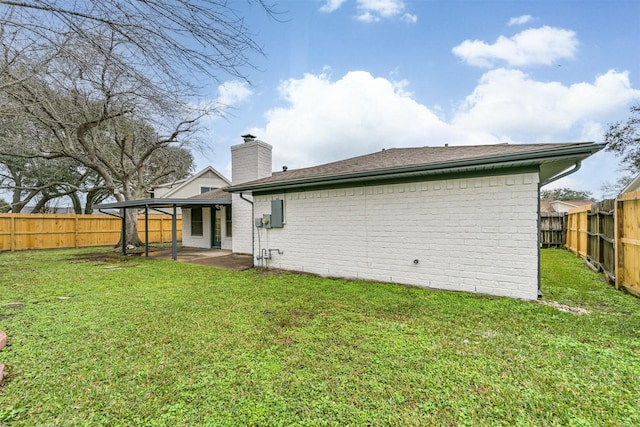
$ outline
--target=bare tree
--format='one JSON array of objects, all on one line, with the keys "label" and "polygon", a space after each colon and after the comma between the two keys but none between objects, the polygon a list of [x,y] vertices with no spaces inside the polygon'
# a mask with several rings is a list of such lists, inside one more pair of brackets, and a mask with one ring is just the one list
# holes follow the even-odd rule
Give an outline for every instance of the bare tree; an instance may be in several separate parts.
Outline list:
[{"label": "bare tree", "polygon": [[[193,160],[187,149],[194,145],[200,116],[214,112],[189,109],[185,99],[197,87],[192,83],[205,75],[219,81],[225,74],[245,79],[254,54],[262,55],[262,51],[237,8],[239,3],[225,0],[157,0],[111,0],[76,2],[60,2],[53,0],[0,0],[0,35],[3,51],[0,67],[0,94],[1,100],[0,115],[10,119],[21,118],[37,128],[46,129],[50,136],[25,150],[4,151],[0,153],[15,158],[75,162],[85,174],[85,183],[93,180],[98,184],[95,193],[87,194],[87,211],[91,202],[111,193],[118,201],[130,200],[143,194],[145,188],[162,179],[184,175],[190,170]],[[136,229],[129,229],[124,237],[129,244],[139,244]],[[262,0],[248,0],[271,15],[274,10]],[[134,228],[137,221],[127,221]]]},{"label": "bare tree", "polygon": [[[132,200],[143,196],[145,190],[163,180],[185,176],[190,170],[193,160],[187,148],[194,143],[192,138],[198,129],[197,122],[206,112],[191,109],[166,87],[159,86],[141,74],[123,67],[119,57],[120,42],[114,34],[95,34],[90,43],[72,33],[51,48],[58,51],[43,69],[47,71],[37,78],[23,79],[20,71],[25,65],[19,62],[4,68],[4,80],[10,82],[4,89],[4,95],[11,106],[12,115],[32,124],[36,128],[47,129],[47,138],[36,139],[14,151],[1,153],[16,158],[75,162],[87,170],[94,171],[100,178],[102,187],[119,201]],[[139,245],[136,221],[130,219],[126,236],[127,244]]]},{"label": "bare tree", "polygon": [[6,209],[18,213],[29,203],[38,200],[33,211],[37,212],[52,200],[64,197],[71,198],[75,214],[92,213],[93,205],[103,201],[111,195],[104,185],[104,181],[96,172],[69,158],[47,159],[36,156],[40,149],[46,146],[47,130],[35,128],[33,123],[28,121],[26,117],[18,115],[9,119],[0,115],[0,190],[11,194],[11,202]]},{"label": "bare tree", "polygon": [[[120,58],[126,66],[174,83],[185,83],[185,72],[192,75],[203,73],[219,81],[222,74],[246,78],[246,67],[253,67],[252,54],[263,54],[262,50],[240,12],[239,3],[226,0],[111,0],[68,2],[61,2],[54,0],[0,0],[0,27],[11,30],[20,30],[22,44],[43,44],[57,43],[60,37],[70,32],[90,43],[95,33],[111,32],[123,42],[120,48]],[[274,17],[274,6],[262,0],[246,0],[247,4],[256,6]]]}]

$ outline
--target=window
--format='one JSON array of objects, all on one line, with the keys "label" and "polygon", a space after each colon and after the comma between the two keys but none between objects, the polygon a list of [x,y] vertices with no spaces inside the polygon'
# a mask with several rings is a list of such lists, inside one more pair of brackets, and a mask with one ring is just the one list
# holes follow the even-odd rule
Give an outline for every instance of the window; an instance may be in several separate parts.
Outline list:
[{"label": "window", "polygon": [[202,208],[191,208],[191,236],[203,236],[203,217]]},{"label": "window", "polygon": [[226,237],[232,237],[232,209],[231,205],[227,205],[226,208],[225,220],[226,224]]},{"label": "window", "polygon": [[215,190],[219,188],[220,187],[210,187],[202,186],[204,187],[200,187],[200,194],[207,193],[207,192]]}]

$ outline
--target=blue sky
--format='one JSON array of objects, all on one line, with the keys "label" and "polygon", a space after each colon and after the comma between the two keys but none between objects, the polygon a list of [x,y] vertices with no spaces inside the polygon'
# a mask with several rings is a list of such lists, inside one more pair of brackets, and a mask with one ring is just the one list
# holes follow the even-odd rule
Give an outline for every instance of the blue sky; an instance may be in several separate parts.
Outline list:
[{"label": "blue sky", "polygon": [[[601,141],[608,124],[628,118],[629,107],[640,100],[640,1],[583,1],[541,0],[537,1],[373,0],[283,0],[277,2],[278,21],[265,15],[259,8],[246,6],[241,11],[267,56],[253,58],[257,69],[247,71],[251,86],[235,79],[207,85],[200,102],[217,102],[225,116],[208,119],[204,153],[197,155],[197,170],[209,165],[230,177],[230,146],[241,142],[240,134],[250,132],[274,146],[274,171],[286,165],[291,169],[329,162],[393,147],[487,144],[503,142],[517,143]],[[602,183],[614,180],[620,175],[618,161],[611,153],[600,153],[585,161],[579,172],[554,184],[592,192],[599,197]]]}]

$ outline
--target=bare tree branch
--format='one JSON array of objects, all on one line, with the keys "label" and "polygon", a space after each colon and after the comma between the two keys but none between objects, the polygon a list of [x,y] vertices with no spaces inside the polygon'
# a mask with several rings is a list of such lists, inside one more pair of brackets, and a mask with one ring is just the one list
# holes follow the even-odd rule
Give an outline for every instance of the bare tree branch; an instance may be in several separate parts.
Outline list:
[{"label": "bare tree branch", "polygon": [[[33,34],[32,39],[46,38],[51,40],[65,31],[72,31],[79,35],[107,29],[123,41],[123,55],[136,69],[155,70],[159,78],[168,78],[175,83],[184,80],[184,74],[203,73],[219,82],[224,74],[247,80],[246,69],[253,68],[252,55],[263,55],[262,47],[254,40],[255,36],[238,10],[238,3],[221,0],[201,0],[197,2],[189,0],[123,0],[111,0],[76,2],[65,5],[53,0],[13,1],[0,0],[0,5],[6,7],[4,17],[0,19],[0,24],[28,30]],[[275,6],[262,0],[253,0],[246,3],[254,4],[271,17],[277,17]]]}]

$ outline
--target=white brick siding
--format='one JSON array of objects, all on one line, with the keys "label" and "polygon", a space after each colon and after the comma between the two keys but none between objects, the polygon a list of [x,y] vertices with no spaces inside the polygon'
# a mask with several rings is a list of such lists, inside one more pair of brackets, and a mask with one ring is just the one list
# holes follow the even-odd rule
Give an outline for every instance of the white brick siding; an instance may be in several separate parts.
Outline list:
[{"label": "white brick siding", "polygon": [[[252,205],[245,200],[241,199],[239,194],[234,193],[232,196],[232,234],[233,238],[232,243],[232,249],[234,253],[247,254],[251,254],[252,252],[253,229],[252,210]],[[245,196],[246,199],[251,200],[251,196]]]},{"label": "white brick siding", "polygon": [[482,293],[529,299],[537,299],[538,262],[537,209],[537,173],[525,174],[301,192],[254,197],[254,217],[270,212],[270,199],[284,199],[285,223],[283,228],[255,229],[254,253],[257,258],[263,249],[280,249],[284,253],[280,255],[273,251],[271,260],[256,260],[256,265],[308,272],[323,275],[386,281],[443,289]]}]

